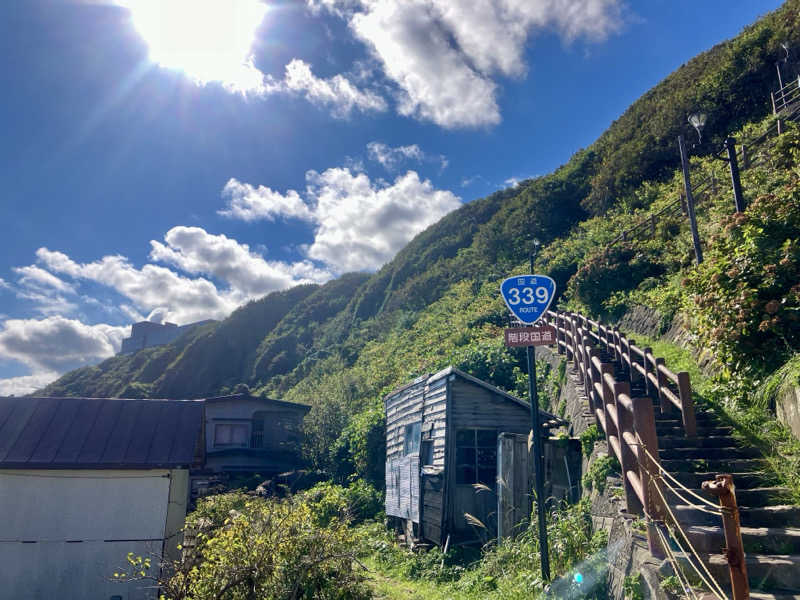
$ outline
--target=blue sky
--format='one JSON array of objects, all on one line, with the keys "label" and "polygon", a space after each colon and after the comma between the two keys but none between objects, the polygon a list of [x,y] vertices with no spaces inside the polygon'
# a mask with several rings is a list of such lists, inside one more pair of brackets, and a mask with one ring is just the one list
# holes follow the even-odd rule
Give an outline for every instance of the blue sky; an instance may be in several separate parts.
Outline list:
[{"label": "blue sky", "polygon": [[417,233],[460,205],[523,179],[552,171],[578,149],[587,146],[640,95],[694,55],[733,35],[781,2],[746,0],[644,0],[269,0],[16,0],[0,3],[0,194],[0,222],[4,223],[0,269],[0,394],[29,392],[68,370],[113,356],[134,321],[146,319],[183,323],[225,316],[243,302],[302,282],[324,282],[346,271],[378,269]]}]

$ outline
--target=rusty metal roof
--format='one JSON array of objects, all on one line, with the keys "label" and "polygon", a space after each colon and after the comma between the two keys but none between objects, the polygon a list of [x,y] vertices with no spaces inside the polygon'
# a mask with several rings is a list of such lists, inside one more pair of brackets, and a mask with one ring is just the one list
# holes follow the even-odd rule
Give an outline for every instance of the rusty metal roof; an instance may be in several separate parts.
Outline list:
[{"label": "rusty metal roof", "polygon": [[75,398],[0,397],[0,468],[74,469],[97,468],[168,468],[193,465],[202,435],[203,401]]}]

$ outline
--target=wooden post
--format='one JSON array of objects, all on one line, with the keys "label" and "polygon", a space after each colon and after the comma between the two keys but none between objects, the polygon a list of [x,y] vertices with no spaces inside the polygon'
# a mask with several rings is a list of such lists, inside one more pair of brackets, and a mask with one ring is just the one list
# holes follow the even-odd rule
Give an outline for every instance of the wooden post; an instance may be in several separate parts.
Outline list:
[{"label": "wooden post", "polygon": [[672,404],[664,393],[663,395],[662,388],[666,387],[666,379],[659,368],[665,365],[665,360],[660,357],[655,359],[655,373],[657,380],[657,396],[659,401],[661,413],[666,414],[671,413],[673,408]]},{"label": "wooden post", "polygon": [[702,489],[719,498],[721,507],[726,549],[725,554],[729,567],[733,596],[733,600],[746,600],[750,598],[750,594],[740,526],[739,515],[732,474],[721,474],[716,476],[715,481],[706,481],[702,483]]},{"label": "wooden post", "polygon": [[649,218],[650,220],[650,225],[651,237],[654,237],[656,232],[656,220],[655,215],[651,214]]},{"label": "wooden post", "polygon": [[609,434],[609,424],[608,426],[609,418],[607,408],[609,404],[614,402],[613,395],[613,389],[609,388],[606,382],[605,374],[613,375],[613,366],[608,363],[603,363],[600,374],[602,385],[602,389],[603,395],[601,401],[602,410],[606,424],[604,430],[604,431],[608,440]]},{"label": "wooden post", "polygon": [[[640,476],[645,497],[644,508],[645,513],[648,517],[647,534],[649,551],[655,558],[664,558],[664,552],[659,542],[658,535],[652,522],[654,520],[664,520],[664,510],[658,493],[651,489],[654,486],[660,486],[660,478],[652,479],[650,474],[659,474],[658,451],[658,444],[652,400],[647,397],[642,398],[632,398],[634,428],[640,439],[643,446],[637,454],[640,467]],[[651,460],[650,456],[657,460]]]},{"label": "wooden post", "polygon": [[735,138],[729,137],[725,140],[724,145],[727,151],[733,191],[734,197],[734,201],[736,212],[743,212],[745,209],[745,205],[742,192],[738,166],[735,147]]},{"label": "wooden post", "polygon": [[644,369],[644,373],[645,393],[652,398],[653,396],[653,387],[648,374],[650,370],[650,365],[652,353],[652,350],[649,346],[644,349],[643,363]]},{"label": "wooden post", "polygon": [[697,225],[695,212],[694,199],[692,192],[689,170],[688,158],[684,141],[682,134],[678,139],[681,159],[688,215],[697,264],[703,263],[703,257]]},{"label": "wooden post", "polygon": [[628,339],[626,340],[627,346],[627,352],[629,368],[630,368],[629,375],[629,380],[632,386],[638,379],[638,373],[634,366],[634,356],[635,352],[631,348],[635,345],[635,340]]},{"label": "wooden post", "polygon": [[594,384],[600,380],[601,374],[596,370],[591,359],[599,354],[599,353],[596,349],[586,346],[588,353],[588,364],[589,368],[588,372],[589,386],[586,390],[591,410],[594,412],[599,402],[602,402],[602,398],[598,395]]},{"label": "wooden post", "polygon": [[626,496],[626,507],[629,514],[643,514],[643,505],[628,476],[629,472],[639,473],[636,455],[633,448],[627,443],[625,433],[634,436],[634,429],[633,416],[630,411],[625,408],[620,400],[620,395],[630,397],[630,385],[626,382],[617,382],[614,387],[613,395],[618,419],[618,432],[620,448],[620,459],[623,483]]},{"label": "wooden post", "polygon": [[693,401],[691,388],[690,377],[688,372],[683,371],[678,373],[678,383],[679,395],[681,402],[681,409],[685,435],[688,437],[697,437],[695,411]]}]

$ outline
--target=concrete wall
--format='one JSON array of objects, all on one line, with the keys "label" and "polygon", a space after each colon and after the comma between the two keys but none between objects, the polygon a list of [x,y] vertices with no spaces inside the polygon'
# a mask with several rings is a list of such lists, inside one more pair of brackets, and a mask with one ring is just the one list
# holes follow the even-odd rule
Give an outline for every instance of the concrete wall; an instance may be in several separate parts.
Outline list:
[{"label": "concrete wall", "polygon": [[[120,584],[111,580],[113,573],[127,567],[126,555],[161,556],[166,533],[178,534],[185,516],[188,479],[187,471],[149,470],[144,471],[122,470],[2,470],[0,474],[0,559],[3,584],[0,588],[0,600],[28,598],[57,598],[61,600],[108,599],[117,594],[126,600],[152,599],[157,596],[155,589],[144,589],[145,583]],[[173,535],[166,546],[177,546],[179,535]]]},{"label": "concrete wall", "polygon": [[785,391],[777,398],[775,407],[777,419],[788,427],[796,438],[800,440],[800,387],[791,387]]}]

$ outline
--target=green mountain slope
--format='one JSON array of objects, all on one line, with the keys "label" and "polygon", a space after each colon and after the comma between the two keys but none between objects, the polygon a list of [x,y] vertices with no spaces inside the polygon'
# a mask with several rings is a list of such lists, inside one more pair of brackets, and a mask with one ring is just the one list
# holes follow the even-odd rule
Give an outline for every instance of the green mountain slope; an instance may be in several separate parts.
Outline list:
[{"label": "green mountain slope", "polygon": [[[321,449],[356,442],[343,427],[374,425],[374,420],[350,421],[349,415],[370,407],[384,390],[412,376],[453,362],[510,389],[520,385],[519,356],[498,346],[496,329],[506,318],[496,292],[498,279],[517,269],[524,270],[531,239],[536,236],[546,245],[538,264],[553,276],[570,301],[589,307],[579,285],[582,269],[595,254],[599,243],[612,238],[631,215],[673,197],[673,173],[679,161],[674,137],[686,128],[686,114],[699,108],[709,113],[706,137],[715,142],[744,123],[760,119],[769,112],[769,90],[775,79],[774,58],[780,56],[781,41],[800,46],[800,0],[792,0],[734,38],[693,59],[635,102],[592,146],[576,153],[567,164],[550,174],[468,203],[416,237],[389,263],[373,275],[350,274],[322,286],[305,286],[273,294],[240,308],[223,322],[193,331],[169,346],[153,348],[69,373],[43,390],[44,395],[198,397],[227,392],[239,384],[286,399],[310,403],[323,418],[318,419]],[[643,268],[617,286],[623,291],[635,290],[643,279],[680,272],[688,263],[671,255],[669,260],[653,258],[653,269]],[[603,291],[603,300],[618,291],[613,285]],[[600,302],[590,308],[600,310],[614,308]],[[324,432],[325,419],[339,429]]]}]

